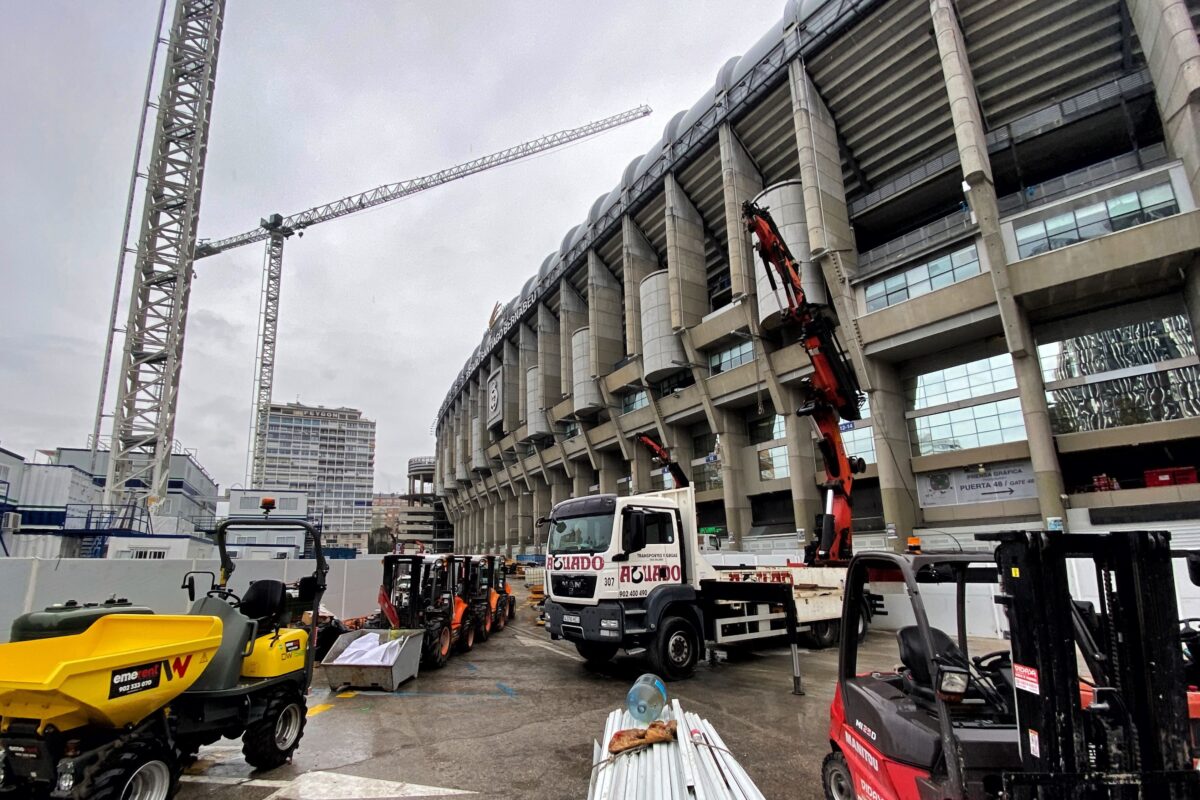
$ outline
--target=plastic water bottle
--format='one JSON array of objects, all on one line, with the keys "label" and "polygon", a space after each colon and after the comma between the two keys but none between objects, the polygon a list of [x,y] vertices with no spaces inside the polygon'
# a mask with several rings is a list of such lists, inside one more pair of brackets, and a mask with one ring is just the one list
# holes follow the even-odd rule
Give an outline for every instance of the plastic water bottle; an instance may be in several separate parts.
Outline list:
[{"label": "plastic water bottle", "polygon": [[664,683],[657,675],[647,673],[638,678],[629,690],[626,700],[627,709],[634,719],[643,725],[647,725],[658,718],[667,701],[667,695]]}]

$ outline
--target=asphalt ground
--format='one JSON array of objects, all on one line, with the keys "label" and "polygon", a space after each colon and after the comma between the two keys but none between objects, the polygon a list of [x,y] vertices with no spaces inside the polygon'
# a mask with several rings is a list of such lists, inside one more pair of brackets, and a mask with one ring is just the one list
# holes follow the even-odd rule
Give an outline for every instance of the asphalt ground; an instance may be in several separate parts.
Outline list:
[{"label": "asphalt ground", "polygon": [[[440,670],[424,672],[393,693],[351,690],[333,695],[317,669],[304,738],[291,765],[256,774],[242,761],[238,742],[225,740],[201,751],[199,761],[185,773],[180,799],[217,798],[237,800],[316,800],[336,798],[435,797],[471,792],[474,797],[561,800],[587,797],[594,741],[602,736],[606,715],[623,704],[629,685],[649,667],[639,659],[620,656],[600,671],[587,668],[569,643],[553,642],[536,622],[536,612],[522,603],[523,593],[518,594],[518,619],[467,654],[456,655]],[[667,684],[669,694],[713,725],[767,798],[822,799],[820,765],[828,750],[828,708],[833,695],[837,650],[800,651],[805,696],[793,696],[790,651],[782,647],[714,665],[702,664],[690,680]],[[896,660],[895,636],[887,631],[871,631],[859,664],[891,667]]]}]

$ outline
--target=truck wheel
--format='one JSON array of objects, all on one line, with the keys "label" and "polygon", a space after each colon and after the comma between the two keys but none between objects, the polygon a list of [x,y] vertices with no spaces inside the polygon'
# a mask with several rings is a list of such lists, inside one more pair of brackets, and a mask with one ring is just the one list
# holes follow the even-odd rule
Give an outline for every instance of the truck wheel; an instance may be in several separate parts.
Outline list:
[{"label": "truck wheel", "polygon": [[302,737],[306,721],[306,701],[295,690],[287,690],[276,694],[268,700],[266,711],[262,719],[248,727],[243,735],[243,755],[247,763],[258,770],[269,770],[282,765],[290,760]]},{"label": "truck wheel", "polygon": [[838,642],[839,636],[840,623],[832,620],[814,622],[808,631],[801,635],[802,642],[811,649],[825,649],[834,645]]},{"label": "truck wheel", "polygon": [[826,800],[857,800],[852,777],[845,759],[841,752],[834,751],[828,754],[825,758],[822,765],[822,777]]},{"label": "truck wheel", "polygon": [[166,800],[177,791],[180,769],[177,759],[153,742],[135,740],[113,750],[86,771],[84,779],[74,787],[70,797],[79,800]]},{"label": "truck wheel", "polygon": [[700,654],[700,642],[693,626],[682,617],[665,617],[662,623],[657,637],[650,648],[652,662],[659,674],[667,680],[680,680],[691,676]]},{"label": "truck wheel", "polygon": [[496,616],[494,627],[497,632],[502,630],[506,627],[507,621],[507,615],[501,610]]},{"label": "truck wheel", "polygon": [[444,625],[427,632],[425,636],[425,646],[422,658],[422,666],[428,669],[437,669],[444,666],[450,654],[452,637],[448,626]]},{"label": "truck wheel", "polygon": [[492,626],[493,620],[491,612],[485,614],[477,627],[476,637],[481,642],[487,642],[492,632]]},{"label": "truck wheel", "polygon": [[507,616],[510,621],[515,619],[515,611],[516,607],[515,598],[510,597],[508,604]]},{"label": "truck wheel", "polygon": [[597,666],[607,663],[614,657],[619,649],[618,645],[604,643],[581,641],[575,641],[574,645],[578,653],[588,665]]}]

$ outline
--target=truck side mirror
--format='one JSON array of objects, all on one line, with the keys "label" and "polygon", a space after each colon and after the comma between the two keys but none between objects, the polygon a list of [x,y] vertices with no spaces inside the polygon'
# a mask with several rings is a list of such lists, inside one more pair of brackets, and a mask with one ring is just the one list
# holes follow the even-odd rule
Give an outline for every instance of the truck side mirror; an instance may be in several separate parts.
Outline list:
[{"label": "truck side mirror", "polygon": [[646,547],[645,514],[635,511],[627,514],[625,521],[625,530],[624,553],[629,554],[640,551]]},{"label": "truck side mirror", "polygon": [[188,593],[189,602],[194,602],[195,598],[195,578],[193,574],[188,574],[185,579],[182,588],[186,589]]},{"label": "truck side mirror", "polygon": [[1190,551],[1187,555],[1187,564],[1190,581],[1196,586],[1200,586],[1200,553]]}]

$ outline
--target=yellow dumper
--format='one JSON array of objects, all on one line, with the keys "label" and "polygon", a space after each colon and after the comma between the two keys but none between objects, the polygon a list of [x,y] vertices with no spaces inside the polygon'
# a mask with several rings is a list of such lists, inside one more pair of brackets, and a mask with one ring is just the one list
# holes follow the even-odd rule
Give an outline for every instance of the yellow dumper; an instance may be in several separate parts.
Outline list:
[{"label": "yellow dumper", "polygon": [[[188,615],[134,613],[126,606],[57,606],[14,624],[14,632],[29,638],[0,645],[0,797],[48,797],[78,800],[166,800],[174,793],[181,768],[201,747],[223,737],[242,738],[245,760],[258,769],[270,769],[289,761],[303,734],[313,658],[307,631],[286,626],[303,609],[317,611],[325,586],[326,567],[319,534],[308,522],[266,519],[274,501],[264,498],[264,517],[223,520],[215,536],[221,557],[222,573],[187,573],[183,584],[193,603]],[[315,572],[291,587],[274,580],[255,581],[240,598],[226,584],[235,567],[225,547],[228,527],[301,527],[313,540]],[[196,575],[208,576],[211,584],[203,597],[196,598]]]}]

